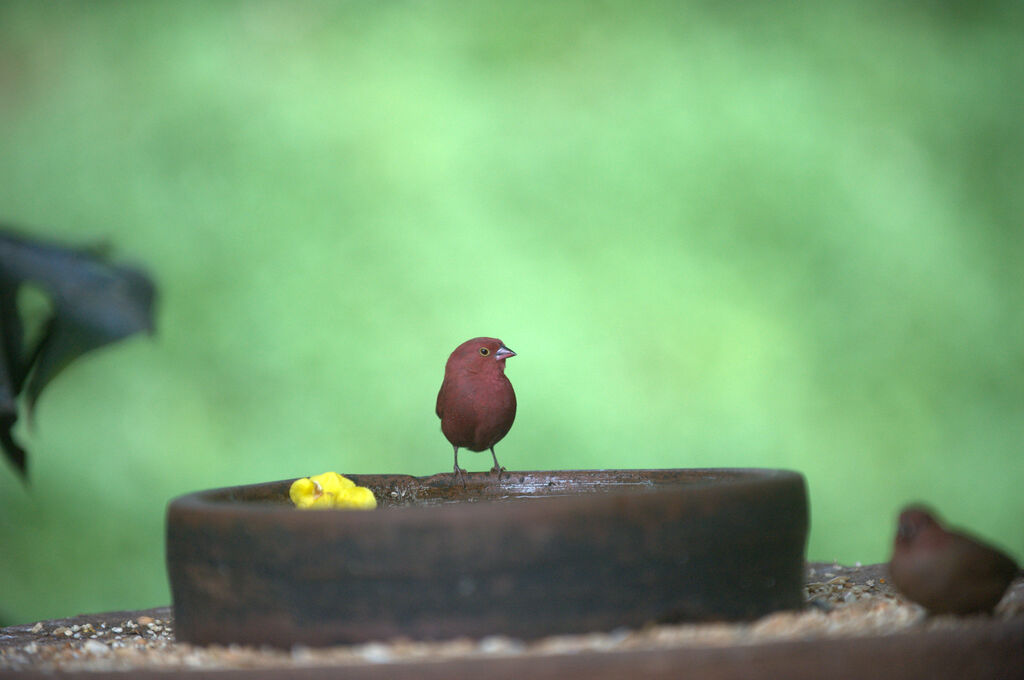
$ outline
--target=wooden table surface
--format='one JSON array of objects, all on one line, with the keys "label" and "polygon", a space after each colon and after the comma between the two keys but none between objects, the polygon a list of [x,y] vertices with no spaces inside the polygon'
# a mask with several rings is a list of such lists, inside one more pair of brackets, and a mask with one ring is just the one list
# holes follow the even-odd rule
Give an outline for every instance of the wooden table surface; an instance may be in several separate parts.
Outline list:
[{"label": "wooden table surface", "polygon": [[[152,619],[173,624],[172,609],[164,607],[147,610],[85,615],[0,629],[0,674],[26,679],[64,677],[97,679],[105,677],[155,679],[172,677],[265,680],[345,677],[353,679],[485,677],[489,680],[579,678],[598,680],[617,678],[706,678],[711,680],[777,678],[807,679],[814,678],[1024,678],[1024,577],[1018,577],[1001,606],[1002,615],[942,620],[941,625],[917,626],[891,634],[785,640],[735,645],[691,644],[654,648],[598,651],[590,650],[560,654],[521,653],[491,656],[472,655],[434,659],[399,659],[386,662],[336,665],[282,662],[281,652],[265,667],[254,667],[253,658],[270,651],[249,650],[243,667],[161,667],[157,664],[118,671],[28,667],[11,664],[7,655],[30,649],[58,648],[67,651],[86,642],[52,634],[57,629],[84,625],[114,627],[127,620]],[[840,576],[850,585],[870,584],[885,589],[885,565],[846,567],[818,563],[808,565],[808,583],[820,583]],[[169,641],[170,650],[180,645]]]}]

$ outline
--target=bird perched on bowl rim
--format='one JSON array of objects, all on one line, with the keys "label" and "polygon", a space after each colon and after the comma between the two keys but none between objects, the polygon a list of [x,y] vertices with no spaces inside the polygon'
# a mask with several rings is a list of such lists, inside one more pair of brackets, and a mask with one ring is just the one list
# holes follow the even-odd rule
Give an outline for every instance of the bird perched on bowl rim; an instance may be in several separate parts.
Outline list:
[{"label": "bird perched on bowl rim", "polygon": [[964,533],[945,529],[927,508],[919,505],[912,505],[903,509],[899,517],[889,569],[892,582],[907,598],[923,606],[933,614],[949,613],[959,615],[990,611],[999,603],[1018,570],[1016,563],[1006,554]]},{"label": "bird perched on bowl rim", "polygon": [[512,385],[504,372],[505,360],[517,355],[499,339],[487,337],[477,337],[462,343],[450,355],[446,363],[444,378],[437,397],[436,412],[441,421],[441,430],[454,449],[454,473],[465,485],[464,470],[458,466],[458,451],[460,447],[476,451],[490,450],[494,463],[491,471],[500,474],[504,469],[498,462],[493,448],[510,430],[516,415],[516,398]]}]

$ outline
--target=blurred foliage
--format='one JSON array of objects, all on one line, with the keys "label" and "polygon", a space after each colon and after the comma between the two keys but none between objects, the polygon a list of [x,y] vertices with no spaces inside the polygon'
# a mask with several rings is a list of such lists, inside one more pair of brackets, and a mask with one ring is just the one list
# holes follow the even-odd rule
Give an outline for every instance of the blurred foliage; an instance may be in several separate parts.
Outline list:
[{"label": "blurred foliage", "polygon": [[[33,239],[27,239],[0,226],[0,389],[0,454],[20,474],[27,477],[28,454],[12,435],[12,430],[22,412],[30,418],[32,409],[45,387],[71,363],[84,354],[139,332],[153,332],[153,307],[155,292],[152,282],[143,272],[109,263],[101,252],[71,250]],[[41,306],[38,297],[41,293],[45,298]]]},{"label": "blurred foliage", "polygon": [[[156,340],[132,339],[68,369],[39,403],[37,429],[22,432],[34,454],[30,489],[9,468],[0,470],[0,614],[10,623],[91,611],[152,606],[169,602],[163,562],[164,506],[174,495],[205,488],[302,476],[321,471],[430,473],[450,470],[451,454],[432,409],[447,355],[462,339],[495,334],[520,354],[507,367],[520,401],[517,422],[497,451],[509,469],[742,466],[791,467],[807,475],[812,507],[811,559],[871,562],[885,560],[898,506],[919,499],[1023,558],[1024,310],[1022,299],[1024,187],[1024,11],[1020,3],[742,3],[168,2],[0,3],[0,217],[36,235],[78,245],[104,239],[153,273],[162,294]],[[490,467],[486,452],[463,460],[471,470]]]}]

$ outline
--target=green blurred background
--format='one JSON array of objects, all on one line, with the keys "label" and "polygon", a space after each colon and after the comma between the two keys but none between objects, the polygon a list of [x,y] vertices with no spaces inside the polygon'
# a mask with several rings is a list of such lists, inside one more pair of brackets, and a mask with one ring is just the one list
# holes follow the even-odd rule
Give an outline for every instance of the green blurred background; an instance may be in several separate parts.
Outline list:
[{"label": "green blurred background", "polygon": [[[811,559],[872,562],[886,559],[896,510],[908,500],[930,501],[947,518],[1024,557],[1024,335],[1022,218],[1024,214],[1024,26],[1022,4],[933,3],[259,2],[0,3],[0,220],[36,235],[78,245],[110,241],[120,261],[146,265],[161,287],[157,337],[132,339],[79,361],[42,396],[35,430],[19,429],[30,448],[31,486],[0,466],[0,619],[8,623],[170,602],[163,560],[164,511],[169,498],[200,489],[325,472],[450,472],[451,452],[432,410],[445,359],[455,344],[475,335],[497,335],[520,354],[507,365],[519,398],[518,420],[496,451],[509,469],[759,466],[797,469],[808,479],[812,509]],[[462,464],[485,471],[489,454],[466,454]]]}]

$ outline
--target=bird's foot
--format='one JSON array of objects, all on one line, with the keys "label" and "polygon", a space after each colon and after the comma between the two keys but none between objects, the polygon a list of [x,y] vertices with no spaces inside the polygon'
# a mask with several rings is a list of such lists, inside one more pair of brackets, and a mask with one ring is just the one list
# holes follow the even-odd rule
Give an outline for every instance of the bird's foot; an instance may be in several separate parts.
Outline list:
[{"label": "bird's foot", "polygon": [[505,467],[499,465],[495,465],[490,471],[492,474],[497,473],[499,482],[503,473],[507,471]]},{"label": "bird's foot", "polygon": [[467,485],[464,476],[466,472],[465,470],[456,465],[455,464],[453,475],[453,477],[458,479],[462,484],[465,490]]}]

